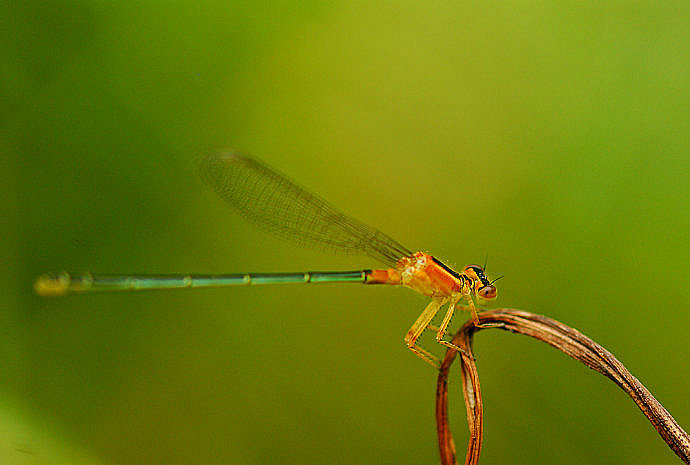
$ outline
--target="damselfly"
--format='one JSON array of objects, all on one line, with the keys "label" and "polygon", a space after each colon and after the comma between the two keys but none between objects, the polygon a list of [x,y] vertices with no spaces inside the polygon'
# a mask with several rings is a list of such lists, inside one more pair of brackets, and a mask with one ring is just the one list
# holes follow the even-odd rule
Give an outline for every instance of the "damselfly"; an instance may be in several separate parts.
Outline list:
[{"label": "damselfly", "polygon": [[[422,251],[413,252],[382,232],[341,213],[325,201],[303,189],[287,178],[252,158],[232,152],[223,152],[205,157],[200,164],[200,176],[226,201],[248,220],[257,226],[302,245],[309,245],[343,253],[367,255],[387,265],[387,269],[367,269],[352,271],[340,271],[281,273],[255,273],[208,275],[193,274],[179,275],[114,275],[62,272],[38,277],[34,287],[37,293],[44,296],[55,296],[78,292],[210,287],[284,283],[343,283],[384,284],[408,287],[430,298],[430,302],[403,338],[408,348],[421,358],[434,366],[440,365],[438,358],[417,344],[418,339],[426,328],[434,329],[439,343],[457,350],[462,350],[443,338],[455,309],[469,310],[475,325],[482,326],[477,313],[479,304],[496,298],[495,280],[490,282],[481,266],[469,264],[458,273],[434,257]],[[448,304],[445,316],[438,328],[430,325],[440,309]]]}]

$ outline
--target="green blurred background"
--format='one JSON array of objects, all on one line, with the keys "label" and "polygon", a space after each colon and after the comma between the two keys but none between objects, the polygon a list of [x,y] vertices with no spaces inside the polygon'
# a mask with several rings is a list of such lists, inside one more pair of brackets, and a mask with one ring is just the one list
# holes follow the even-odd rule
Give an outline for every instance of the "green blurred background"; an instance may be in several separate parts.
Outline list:
[{"label": "green blurred background", "polygon": [[[46,271],[149,272],[200,272],[332,270],[377,266],[368,258],[335,257],[298,248],[254,230],[203,185],[195,175],[194,160],[213,149],[232,147],[257,156],[348,213],[383,230],[412,249],[428,250],[456,267],[488,258],[489,276],[502,275],[497,304],[549,315],[583,331],[616,354],[686,428],[690,425],[689,286],[690,176],[690,6],[687,1],[523,2],[113,2],[5,1],[0,8],[0,189],[3,265],[0,353],[0,462],[4,464],[185,464],[438,463],[434,421],[435,372],[403,347],[402,337],[427,301],[407,290],[345,285],[299,286],[87,295],[49,300],[32,295],[34,276]],[[498,331],[485,331],[476,341],[486,414],[483,463],[679,463],[632,401],[609,381],[543,344]],[[464,451],[467,435],[459,379],[454,371],[451,415],[459,451]]]}]

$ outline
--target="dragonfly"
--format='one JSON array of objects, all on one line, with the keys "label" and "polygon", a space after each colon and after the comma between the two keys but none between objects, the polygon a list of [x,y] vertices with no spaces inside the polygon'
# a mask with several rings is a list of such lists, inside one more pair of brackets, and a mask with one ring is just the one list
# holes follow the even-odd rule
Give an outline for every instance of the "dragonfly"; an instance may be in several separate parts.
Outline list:
[{"label": "dragonfly", "polygon": [[[485,266],[467,265],[460,271],[456,271],[428,253],[421,251],[413,252],[379,230],[342,213],[327,202],[256,159],[233,151],[223,151],[206,156],[199,162],[199,174],[206,184],[242,216],[259,228],[303,246],[310,246],[338,253],[366,255],[384,264],[387,268],[346,271],[313,271],[285,273],[185,274],[150,275],[146,274],[103,274],[62,272],[42,275],[35,282],[34,289],[40,296],[60,296],[70,293],[186,288],[196,288],[287,283],[356,283],[407,287],[431,299],[404,337],[405,345],[420,358],[435,367],[441,365],[437,357],[417,343],[425,329],[435,330],[437,343],[467,354],[463,349],[444,339],[449,324],[456,309],[470,311],[475,327],[494,326],[480,323],[478,307],[497,298],[496,280],[489,281],[485,273]],[[447,305],[446,313],[439,326],[432,326],[435,315]]]}]

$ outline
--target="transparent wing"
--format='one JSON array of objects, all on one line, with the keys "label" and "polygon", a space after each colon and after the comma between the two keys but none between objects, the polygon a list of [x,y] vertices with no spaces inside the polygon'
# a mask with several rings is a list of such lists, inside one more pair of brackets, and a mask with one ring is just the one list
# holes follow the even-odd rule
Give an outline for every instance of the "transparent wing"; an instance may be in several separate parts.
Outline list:
[{"label": "transparent wing", "polygon": [[409,250],[388,236],[374,228],[362,223],[339,212],[325,201],[303,189],[282,175],[274,171],[252,158],[233,152],[223,152],[208,156],[201,161],[200,172],[202,179],[243,216],[258,227],[299,244],[347,254],[365,254],[393,267],[399,258],[411,254]]}]

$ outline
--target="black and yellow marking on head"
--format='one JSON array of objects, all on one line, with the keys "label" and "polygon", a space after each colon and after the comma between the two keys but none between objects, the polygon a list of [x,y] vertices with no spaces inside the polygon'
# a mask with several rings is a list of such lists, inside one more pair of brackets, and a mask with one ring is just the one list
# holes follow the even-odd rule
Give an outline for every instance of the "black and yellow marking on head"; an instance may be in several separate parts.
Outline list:
[{"label": "black and yellow marking on head", "polygon": [[478,265],[469,265],[464,268],[463,272],[474,282],[474,289],[478,296],[479,297],[485,300],[490,300],[495,298],[497,293],[496,289],[486,276],[482,267]]}]

